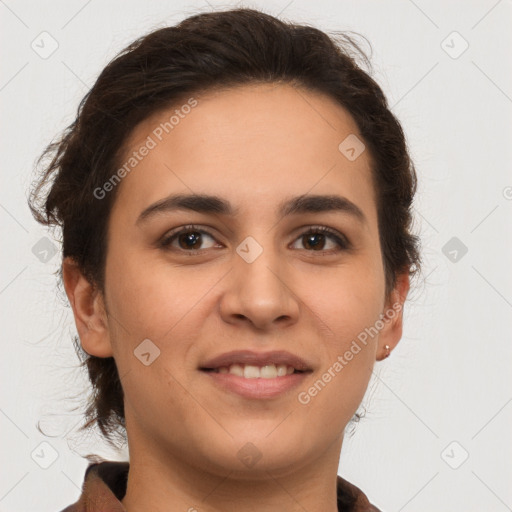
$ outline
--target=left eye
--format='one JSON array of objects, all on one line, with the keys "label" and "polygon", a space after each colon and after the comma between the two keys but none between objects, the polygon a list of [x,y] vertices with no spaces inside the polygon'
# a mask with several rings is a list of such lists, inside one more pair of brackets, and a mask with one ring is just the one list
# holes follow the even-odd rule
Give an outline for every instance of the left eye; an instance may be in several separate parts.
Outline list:
[{"label": "left eye", "polygon": [[[171,247],[187,252],[192,252],[215,247],[215,238],[208,232],[193,226],[187,226],[177,232],[163,238],[160,243],[161,248]],[[350,245],[347,239],[336,231],[326,227],[321,226],[310,228],[299,236],[294,243],[301,242],[310,248],[305,250],[318,252],[321,251],[331,252],[337,248],[337,250],[349,249]],[[200,247],[205,240],[205,237],[210,239],[213,243],[210,247]],[[334,248],[325,248],[328,239],[334,242]],[[174,242],[177,242],[177,248]]]},{"label": "left eye", "polygon": [[338,247],[338,250],[349,249],[349,243],[344,236],[329,228],[321,226],[312,228],[299,236],[297,240],[301,240],[304,245],[308,245],[315,251],[323,251],[330,252],[334,249],[327,250],[325,249],[326,239],[334,240],[334,245]]}]

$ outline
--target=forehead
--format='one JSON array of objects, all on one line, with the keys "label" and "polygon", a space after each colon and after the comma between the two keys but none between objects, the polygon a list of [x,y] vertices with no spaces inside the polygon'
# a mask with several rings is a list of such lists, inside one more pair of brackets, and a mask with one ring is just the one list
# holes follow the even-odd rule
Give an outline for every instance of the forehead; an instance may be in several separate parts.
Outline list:
[{"label": "forehead", "polygon": [[157,112],[136,126],[125,143],[120,165],[125,165],[131,158],[134,165],[122,180],[117,200],[122,208],[128,202],[133,213],[173,192],[202,193],[236,197],[240,204],[248,205],[257,198],[266,198],[267,204],[284,196],[311,193],[332,193],[334,189],[369,207],[374,200],[369,155],[365,150],[356,160],[349,160],[338,146],[350,136],[362,140],[355,122],[346,110],[327,96],[288,85],[260,84],[222,90],[184,98],[167,109]]}]

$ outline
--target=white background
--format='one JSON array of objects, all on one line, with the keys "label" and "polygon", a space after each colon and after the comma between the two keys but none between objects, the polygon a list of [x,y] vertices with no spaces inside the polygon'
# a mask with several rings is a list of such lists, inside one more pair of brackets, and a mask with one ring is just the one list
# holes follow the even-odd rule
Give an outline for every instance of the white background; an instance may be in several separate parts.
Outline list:
[{"label": "white background", "polygon": [[[414,286],[407,304],[404,337],[390,358],[378,364],[365,401],[368,411],[353,437],[345,439],[339,473],[362,489],[382,511],[512,511],[512,389],[510,376],[512,368],[512,270],[512,178],[511,167],[512,139],[512,3],[506,0],[454,1],[380,1],[278,0],[242,3],[285,19],[310,23],[324,30],[353,30],[366,36],[372,44],[375,75],[405,129],[421,182],[416,205],[416,229],[423,239],[424,273]],[[166,2],[75,0],[38,2],[0,0],[1,73],[0,78],[1,156],[0,226],[2,233],[2,258],[0,284],[0,309],[2,316],[2,340],[0,413],[1,447],[0,511],[58,511],[78,499],[87,462],[80,454],[97,453],[111,459],[126,459],[102,444],[99,436],[77,437],[73,429],[81,420],[82,409],[72,410],[86,395],[87,381],[79,369],[70,338],[75,332],[72,313],[55,291],[59,254],[43,264],[31,250],[47,233],[32,218],[26,203],[35,160],[48,142],[73,120],[79,102],[108,61],[132,40],[154,28],[173,24],[195,12],[233,7],[233,3],[175,0]],[[45,30],[58,42],[58,49],[45,60],[30,47]],[[454,263],[441,250],[455,236],[469,249]],[[53,452],[58,458],[45,470],[32,459],[33,451],[49,462]],[[35,426],[40,419],[43,428],[57,437],[44,437]],[[453,59],[464,47],[464,39],[470,47]]]}]

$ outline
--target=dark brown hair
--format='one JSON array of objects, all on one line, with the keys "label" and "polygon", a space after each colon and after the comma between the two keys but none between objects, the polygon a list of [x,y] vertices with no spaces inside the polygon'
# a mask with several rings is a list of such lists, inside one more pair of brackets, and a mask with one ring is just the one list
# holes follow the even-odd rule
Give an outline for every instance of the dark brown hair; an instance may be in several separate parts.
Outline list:
[{"label": "dark brown hair", "polygon": [[[94,85],[80,103],[75,121],[65,129],[59,140],[48,145],[38,162],[43,168],[31,191],[29,206],[37,221],[47,226],[62,228],[63,257],[72,257],[91,283],[103,292],[107,246],[106,242],[107,224],[118,186],[101,200],[92,192],[109,180],[119,166],[124,143],[137,124],[159,111],[173,106],[194,94],[247,84],[266,83],[284,83],[326,95],[345,108],[356,122],[373,162],[373,179],[377,202],[379,233],[385,271],[387,294],[393,288],[397,274],[404,271],[414,274],[420,267],[419,238],[411,233],[412,203],[416,188],[416,176],[401,126],[390,110],[381,88],[357,62],[358,58],[369,68],[369,60],[353,38],[345,33],[327,34],[313,27],[284,22],[270,15],[252,9],[241,8],[220,12],[201,13],[191,16],[175,26],[158,29],[136,40],[116,56],[103,70]],[[107,441],[111,442],[111,434],[125,432],[123,392],[114,358],[96,358],[85,353],[77,336],[74,340],[76,350],[88,372],[93,389],[87,408],[84,430],[96,422]]]}]

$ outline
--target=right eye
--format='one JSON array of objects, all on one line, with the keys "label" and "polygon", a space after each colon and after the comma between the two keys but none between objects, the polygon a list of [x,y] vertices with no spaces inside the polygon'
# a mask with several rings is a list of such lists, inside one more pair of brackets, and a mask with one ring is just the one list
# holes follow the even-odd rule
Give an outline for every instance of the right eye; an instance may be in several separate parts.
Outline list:
[{"label": "right eye", "polygon": [[[205,242],[205,237],[215,241],[212,235],[206,231],[194,225],[188,225],[190,226],[185,226],[170,234],[165,235],[159,243],[160,247],[167,250],[174,250],[193,253],[202,251],[204,248],[198,247]],[[178,245],[176,248],[175,241]]]}]

